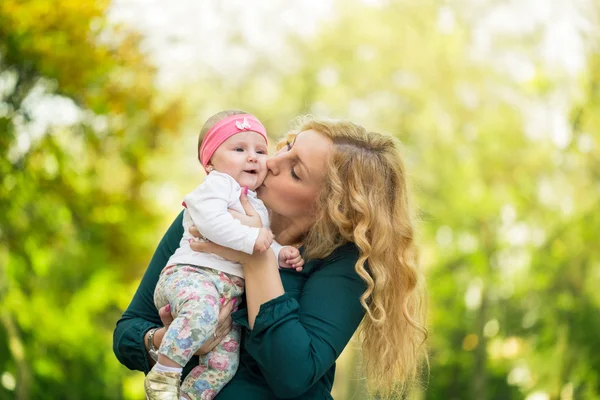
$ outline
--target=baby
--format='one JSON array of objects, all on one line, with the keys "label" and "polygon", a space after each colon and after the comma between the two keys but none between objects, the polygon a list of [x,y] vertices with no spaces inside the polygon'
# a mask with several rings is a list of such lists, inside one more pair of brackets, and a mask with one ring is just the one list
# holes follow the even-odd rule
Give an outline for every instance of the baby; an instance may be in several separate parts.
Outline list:
[{"label": "baby", "polygon": [[[194,224],[205,238],[217,244],[250,254],[255,252],[274,251],[280,267],[300,270],[304,262],[297,248],[277,245],[269,228],[269,212],[253,191],[262,184],[267,172],[266,168],[268,141],[265,128],[255,116],[239,111],[222,111],[209,119],[205,125],[211,126],[199,142],[199,159],[208,174],[203,183],[184,198],[183,235],[178,248],[162,271],[155,290],[154,299],[157,309],[169,304],[175,318],[165,334],[157,353],[157,362],[145,379],[146,398],[151,400],[212,399],[235,374],[238,364],[240,337],[240,328],[236,326],[203,360],[208,360],[192,370],[180,386],[181,371],[194,354],[215,333],[220,306],[227,300],[238,301],[244,290],[243,270],[241,265],[212,254],[196,252],[190,248],[190,242],[194,240],[188,229]],[[245,226],[229,213],[229,209],[245,214],[239,198],[243,191],[262,221],[262,228]],[[156,352],[151,349],[150,353],[154,358]]]}]

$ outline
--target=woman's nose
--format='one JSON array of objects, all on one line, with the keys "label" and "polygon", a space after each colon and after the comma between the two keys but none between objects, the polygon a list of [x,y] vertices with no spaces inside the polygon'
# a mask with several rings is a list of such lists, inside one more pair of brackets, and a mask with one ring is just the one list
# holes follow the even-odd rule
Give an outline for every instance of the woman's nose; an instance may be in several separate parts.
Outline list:
[{"label": "woman's nose", "polygon": [[266,163],[267,169],[269,171],[274,175],[278,174],[280,169],[278,161],[277,156],[276,156],[269,158]]}]

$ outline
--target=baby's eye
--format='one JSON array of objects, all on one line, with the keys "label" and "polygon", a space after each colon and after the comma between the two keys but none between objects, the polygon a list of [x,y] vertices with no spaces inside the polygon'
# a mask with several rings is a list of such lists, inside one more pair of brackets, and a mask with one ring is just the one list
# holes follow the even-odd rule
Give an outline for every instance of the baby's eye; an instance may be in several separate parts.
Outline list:
[{"label": "baby's eye", "polygon": [[257,151],[258,154],[266,154],[266,151],[262,150]]},{"label": "baby's eye", "polygon": [[245,150],[243,149],[244,148],[238,147],[234,149],[234,150],[238,152],[242,152]]}]

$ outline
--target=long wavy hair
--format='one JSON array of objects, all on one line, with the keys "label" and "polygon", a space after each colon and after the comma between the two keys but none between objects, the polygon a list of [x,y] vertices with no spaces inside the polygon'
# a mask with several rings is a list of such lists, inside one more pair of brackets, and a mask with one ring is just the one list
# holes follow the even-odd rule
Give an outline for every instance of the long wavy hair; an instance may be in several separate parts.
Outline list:
[{"label": "long wavy hair", "polygon": [[418,267],[418,254],[414,239],[415,220],[409,194],[406,173],[397,141],[393,137],[367,131],[361,126],[349,122],[306,118],[299,121],[299,128],[292,131],[280,144],[290,141],[299,132],[312,129],[332,140],[333,147],[325,179],[316,204],[317,219],[304,238],[305,258],[324,258],[343,243],[352,242],[358,247],[359,257],[354,268],[368,287],[359,300],[367,313],[358,330],[362,344],[363,366],[370,392],[384,398],[391,398],[402,394],[419,380],[421,367],[427,362],[426,341],[428,334],[425,324],[426,299],[424,279]]}]

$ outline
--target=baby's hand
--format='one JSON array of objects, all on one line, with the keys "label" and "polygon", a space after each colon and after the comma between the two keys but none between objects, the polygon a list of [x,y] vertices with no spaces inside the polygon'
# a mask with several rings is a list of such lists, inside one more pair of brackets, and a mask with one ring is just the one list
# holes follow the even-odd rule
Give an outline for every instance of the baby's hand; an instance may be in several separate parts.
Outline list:
[{"label": "baby's hand", "polygon": [[259,229],[259,234],[254,246],[254,252],[263,252],[269,249],[272,243],[274,238],[273,234],[271,230],[263,227]]},{"label": "baby's hand", "polygon": [[304,262],[302,258],[298,249],[294,247],[290,246],[286,246],[281,249],[279,255],[279,259],[278,261],[280,268],[293,268],[298,272],[302,271],[302,269]]}]

